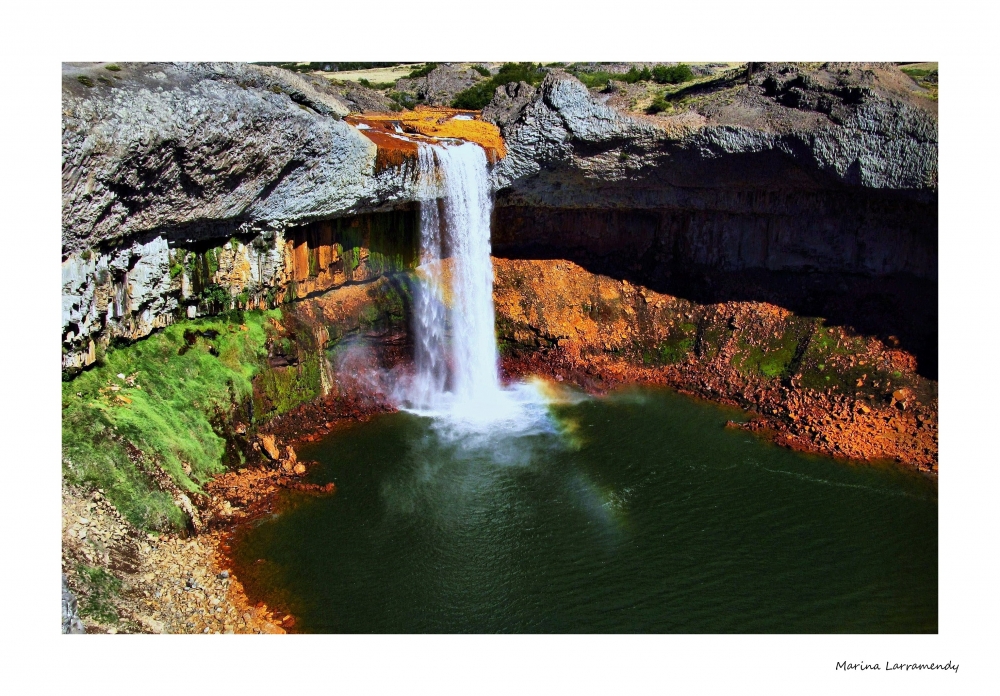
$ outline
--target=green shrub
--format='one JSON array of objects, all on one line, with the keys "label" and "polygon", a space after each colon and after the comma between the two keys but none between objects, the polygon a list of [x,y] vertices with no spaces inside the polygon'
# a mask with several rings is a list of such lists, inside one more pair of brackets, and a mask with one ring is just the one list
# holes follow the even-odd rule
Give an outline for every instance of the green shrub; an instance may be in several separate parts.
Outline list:
[{"label": "green shrub", "polygon": [[389,98],[397,105],[397,110],[412,109],[422,101],[415,95],[413,93],[407,92],[394,91],[389,93]]},{"label": "green shrub", "polygon": [[665,99],[664,95],[657,95],[654,99],[650,106],[645,110],[649,114],[657,114],[669,110],[671,107],[670,103]]},{"label": "green shrub", "polygon": [[111,72],[116,72],[121,71],[121,67],[114,63],[111,63],[104,66],[106,70],[113,71]]},{"label": "green shrub", "polygon": [[653,73],[647,68],[638,69],[633,66],[625,73],[617,73],[600,70],[591,71],[575,70],[569,71],[586,86],[590,89],[595,89],[604,87],[612,80],[620,81],[629,84],[634,84],[641,81],[650,81],[653,77]]},{"label": "green shrub", "polygon": [[274,66],[295,72],[305,73],[317,71],[327,72],[350,71],[364,70],[376,68],[386,68],[404,64],[407,62],[343,62],[321,61],[300,63],[294,62],[258,62],[253,64],[261,65]]},{"label": "green shrub", "polygon": [[594,89],[604,87],[612,79],[617,79],[617,74],[604,71],[583,71],[570,68],[569,71],[589,89]]},{"label": "green shrub", "polygon": [[393,82],[373,83],[365,78],[358,79],[359,84],[367,88],[379,90],[389,89],[394,87],[395,83]]},{"label": "green shrub", "polygon": [[94,81],[85,75],[81,75],[76,78],[79,83],[89,88],[94,87]]},{"label": "green shrub", "polygon": [[457,94],[452,104],[453,108],[480,110],[490,103],[497,87],[510,83],[522,81],[532,85],[540,84],[544,78],[546,71],[540,65],[528,62],[504,64],[494,76],[488,80],[484,80]]},{"label": "green shrub", "polygon": [[672,66],[657,66],[652,71],[652,79],[659,84],[678,84],[692,80],[694,76],[689,66],[685,64],[680,64]]},{"label": "green shrub", "polygon": [[652,77],[651,71],[645,67],[640,70],[636,69],[633,65],[621,78],[621,80],[629,84],[633,84],[642,81],[649,81]]},{"label": "green shrub", "polygon": [[427,76],[438,67],[437,63],[432,62],[426,63],[421,68],[415,69],[407,75],[407,79],[414,79]]},{"label": "green shrub", "polygon": [[472,68],[474,70],[484,77],[490,77],[491,75],[490,71],[485,67],[481,65],[473,65]]},{"label": "green shrub", "polygon": [[208,307],[211,311],[216,312],[223,311],[231,307],[233,299],[231,294],[228,289],[217,284],[211,284],[203,289],[199,295],[199,301]]}]

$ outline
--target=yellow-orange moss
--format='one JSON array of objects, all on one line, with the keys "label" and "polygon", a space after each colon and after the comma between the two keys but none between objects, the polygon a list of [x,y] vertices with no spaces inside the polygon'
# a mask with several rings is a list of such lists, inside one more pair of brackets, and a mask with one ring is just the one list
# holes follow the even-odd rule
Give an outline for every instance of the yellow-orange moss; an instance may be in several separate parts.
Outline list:
[{"label": "yellow-orange moss", "polygon": [[[415,110],[396,113],[380,113],[349,116],[344,120],[353,125],[364,124],[369,127],[361,132],[378,145],[380,156],[384,148],[387,152],[382,158],[383,166],[391,166],[397,162],[401,164],[406,158],[415,157],[416,144],[393,136],[397,125],[410,138],[422,136],[431,140],[439,138],[456,138],[480,144],[486,152],[488,159],[493,163],[506,155],[505,145],[499,130],[495,125],[481,120],[480,112],[442,107],[427,107],[419,106]],[[456,119],[460,114],[471,118]]]}]

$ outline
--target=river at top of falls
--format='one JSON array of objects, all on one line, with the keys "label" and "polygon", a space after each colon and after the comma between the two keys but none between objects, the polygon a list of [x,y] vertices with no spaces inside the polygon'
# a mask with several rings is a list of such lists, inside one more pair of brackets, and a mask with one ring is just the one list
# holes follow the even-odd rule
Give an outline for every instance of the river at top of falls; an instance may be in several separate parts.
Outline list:
[{"label": "river at top of falls", "polygon": [[495,327],[490,232],[492,201],[488,164],[484,150],[475,143],[418,144],[421,249],[414,303],[415,374],[396,385],[396,400],[401,409],[436,419],[444,432],[462,435],[536,432],[550,428],[544,397],[533,384],[516,384],[506,388],[500,383]]}]

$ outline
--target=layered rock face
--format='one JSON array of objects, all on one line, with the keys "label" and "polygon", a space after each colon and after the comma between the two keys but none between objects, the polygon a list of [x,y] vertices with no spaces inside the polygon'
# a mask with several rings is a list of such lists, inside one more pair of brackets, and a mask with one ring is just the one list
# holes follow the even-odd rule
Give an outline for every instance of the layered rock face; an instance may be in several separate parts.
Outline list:
[{"label": "layered rock face", "polygon": [[483,117],[500,125],[509,153],[492,172],[498,192],[494,224],[494,253],[511,258],[568,258],[587,268],[700,302],[767,301],[802,313],[825,317],[902,345],[919,356],[923,374],[936,376],[937,272],[937,128],[934,108],[895,82],[895,71],[886,66],[830,66],[806,72],[792,66],[770,65],[720,78],[706,97],[693,93],[697,109],[669,118],[629,115],[605,105],[569,75],[552,72],[537,90],[524,83],[501,88]]},{"label": "layered rock face", "polygon": [[[483,117],[499,125],[508,145],[509,155],[493,174],[497,188],[504,192],[503,200],[532,205],[643,208],[694,202],[698,189],[717,188],[768,190],[827,189],[844,186],[925,192],[916,199],[933,200],[937,182],[937,115],[905,92],[881,86],[876,69],[844,68],[850,75],[824,75],[824,80],[842,79],[844,85],[824,87],[818,77],[799,76],[796,69],[776,67],[758,72],[747,85],[745,75],[736,73],[718,79],[719,84],[700,87],[714,95],[696,110],[674,118],[641,117],[623,113],[599,102],[579,81],[565,73],[551,72],[537,90],[523,83],[502,87]],[[797,107],[790,107],[784,95],[793,90],[803,94]],[[810,87],[785,87],[786,82]]]},{"label": "layered rock face", "polygon": [[193,318],[231,309],[259,309],[310,296],[348,284],[372,280],[381,275],[414,267],[420,249],[417,211],[403,208],[393,212],[364,214],[290,227],[283,232],[201,243],[171,244],[166,235],[153,236],[146,242],[135,240],[127,246],[73,255],[63,262],[63,368],[73,370],[93,363],[106,343],[116,340],[133,341],[181,318]]},{"label": "layered rock face", "polygon": [[[375,170],[376,144],[340,118],[349,112],[324,80],[313,80],[281,69],[241,64],[124,64],[117,66],[66,64],[63,77],[63,366],[71,369],[91,364],[102,347],[115,339],[134,340],[177,319],[224,308],[227,294],[238,306],[253,307],[285,296],[290,283],[306,281],[292,251],[300,247],[284,233],[294,226],[401,207],[413,199],[413,171],[409,166]],[[332,269],[346,248],[356,256],[368,256],[365,244],[339,244],[323,261]]]}]

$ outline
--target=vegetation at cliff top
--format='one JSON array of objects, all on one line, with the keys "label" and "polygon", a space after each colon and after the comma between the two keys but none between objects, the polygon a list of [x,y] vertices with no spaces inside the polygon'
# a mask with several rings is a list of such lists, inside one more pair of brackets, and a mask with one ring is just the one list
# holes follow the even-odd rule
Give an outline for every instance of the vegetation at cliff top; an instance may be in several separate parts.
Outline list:
[{"label": "vegetation at cliff top", "polygon": [[528,62],[520,63],[505,63],[494,76],[487,80],[484,80],[457,94],[451,105],[456,108],[479,110],[484,108],[492,99],[497,87],[510,83],[523,81],[532,85],[540,84],[546,74],[546,70],[539,64]]},{"label": "vegetation at cliff top", "polygon": [[197,493],[212,474],[221,471],[225,442],[213,425],[231,415],[235,405],[249,398],[252,392],[251,380],[265,362],[268,318],[281,316],[279,311],[239,313],[244,323],[230,322],[224,317],[180,322],[132,345],[107,351],[101,364],[63,384],[62,402],[63,420],[62,439],[64,472],[67,482],[100,488],[133,525],[147,529],[181,528],[187,522],[170,495],[156,485],[155,478],[161,468],[184,492]]},{"label": "vegetation at cliff top", "polygon": [[427,76],[435,69],[437,68],[437,63],[432,62],[424,64],[421,68],[414,69],[405,77],[408,79],[414,79]]},{"label": "vegetation at cliff top", "polygon": [[692,80],[694,76],[693,72],[688,65],[682,63],[674,66],[657,66],[651,71],[653,81],[662,84],[680,84]]},{"label": "vegetation at cliff top", "polygon": [[296,72],[308,73],[317,71],[326,72],[339,72],[363,70],[375,68],[393,67],[399,65],[404,65],[408,62],[338,62],[257,62],[258,65],[275,66]]},{"label": "vegetation at cliff top", "polygon": [[395,82],[378,82],[374,83],[364,78],[357,80],[360,85],[370,89],[381,90],[390,89],[395,86]]},{"label": "vegetation at cliff top", "polygon": [[652,69],[646,68],[639,69],[633,66],[625,73],[617,73],[600,70],[583,70],[572,67],[568,68],[569,72],[591,89],[604,87],[612,80],[633,84],[640,82],[655,82],[659,84],[680,84],[694,79],[694,75],[690,67],[684,63],[672,66],[657,66]]}]

